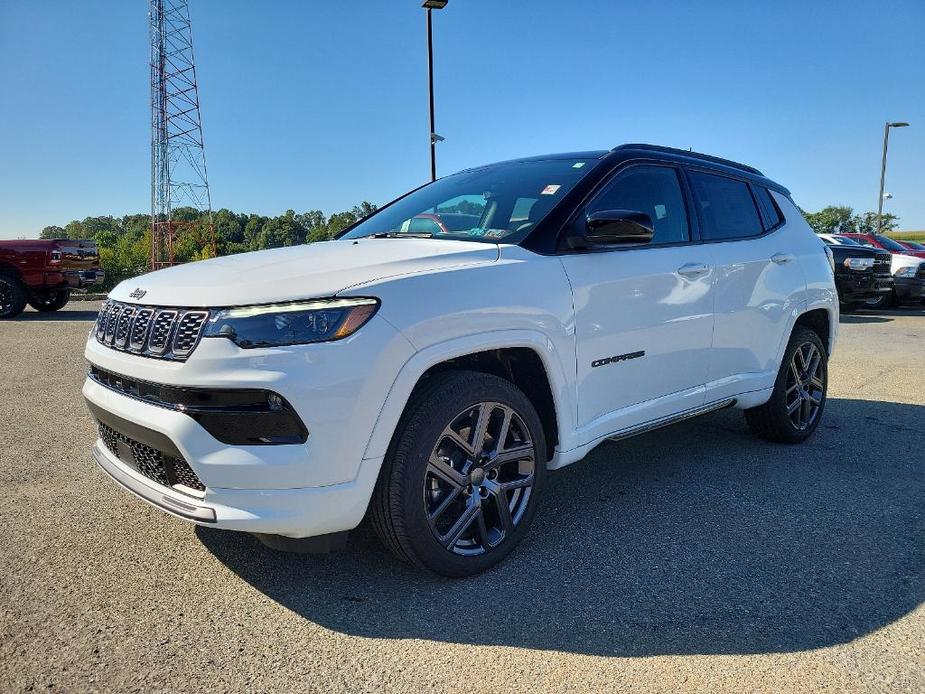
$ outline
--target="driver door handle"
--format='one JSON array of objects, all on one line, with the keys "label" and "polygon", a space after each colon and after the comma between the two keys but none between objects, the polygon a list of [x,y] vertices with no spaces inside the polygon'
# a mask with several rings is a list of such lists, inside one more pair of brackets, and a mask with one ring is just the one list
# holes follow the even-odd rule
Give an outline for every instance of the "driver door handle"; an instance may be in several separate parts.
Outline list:
[{"label": "driver door handle", "polygon": [[777,253],[769,259],[776,264],[781,265],[791,262],[795,258],[793,254]]},{"label": "driver door handle", "polygon": [[688,263],[678,268],[677,273],[682,276],[691,279],[700,277],[708,273],[711,267],[703,263]]}]

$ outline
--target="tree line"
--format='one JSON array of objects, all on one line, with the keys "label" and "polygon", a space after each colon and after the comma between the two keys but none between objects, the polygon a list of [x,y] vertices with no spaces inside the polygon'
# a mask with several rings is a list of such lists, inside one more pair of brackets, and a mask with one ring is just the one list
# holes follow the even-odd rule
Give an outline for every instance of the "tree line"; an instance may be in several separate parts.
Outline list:
[{"label": "tree line", "polygon": [[[326,216],[321,210],[310,210],[299,214],[291,210],[274,217],[253,214],[237,213],[227,209],[220,209],[212,215],[217,255],[223,255],[303,244],[331,239],[339,232],[375,211],[378,206],[365,201],[349,210]],[[148,269],[151,244],[150,214],[131,214],[120,217],[106,216],[88,217],[81,221],[75,220],[64,226],[46,226],[39,236],[46,239],[58,238],[95,240],[99,248],[102,268],[107,272],[107,287],[111,287],[124,279],[144,273]],[[178,263],[205,259],[212,255],[207,215],[193,208],[184,207],[174,210],[176,225],[174,253]],[[876,212],[855,213],[849,206],[828,206],[817,212],[801,211],[809,224],[818,233],[873,233],[877,228]],[[886,212],[883,216],[883,231],[891,231],[898,227],[898,217]]]},{"label": "tree line", "polygon": [[[845,233],[877,233],[877,212],[856,213],[850,206],[828,206],[817,212],[808,212],[800,210],[808,223],[816,233],[828,233],[832,234]],[[897,229],[899,220],[898,216],[888,213],[882,213],[882,231],[887,232]]]},{"label": "tree line", "polygon": [[[237,213],[227,209],[220,209],[212,214],[217,255],[223,255],[296,245],[331,239],[339,232],[375,211],[377,206],[365,201],[349,210],[326,216],[321,210],[311,210],[301,213],[291,210],[274,217],[253,214]],[[111,287],[124,279],[144,273],[148,270],[151,245],[151,217],[147,214],[131,214],[120,217],[106,216],[88,217],[81,221],[75,220],[64,226],[47,226],[40,232],[40,238],[88,239],[96,241],[100,252],[101,264],[107,275],[106,286]],[[173,210],[175,226],[174,256],[178,263],[204,259],[212,256],[207,214],[189,206]]]}]

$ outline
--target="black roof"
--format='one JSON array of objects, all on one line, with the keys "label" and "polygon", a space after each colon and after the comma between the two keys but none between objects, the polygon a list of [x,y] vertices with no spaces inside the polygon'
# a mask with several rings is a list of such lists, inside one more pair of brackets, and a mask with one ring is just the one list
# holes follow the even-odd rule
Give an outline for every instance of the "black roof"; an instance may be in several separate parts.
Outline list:
[{"label": "black roof", "polygon": [[586,160],[623,157],[635,154],[644,155],[659,154],[663,158],[690,164],[705,164],[718,169],[726,169],[728,173],[746,174],[748,178],[754,179],[767,187],[775,189],[789,197],[790,191],[780,184],[765,177],[759,169],[736,161],[692,151],[657,145],[638,143],[621,144],[610,150],[594,150],[547,154],[513,159],[470,168],[463,170],[468,172],[500,164],[565,159],[582,159]]},{"label": "black roof", "polygon": [[761,171],[753,167],[731,160],[688,150],[682,150],[665,146],[646,144],[624,144],[616,147],[610,151],[631,150],[653,151],[681,156],[691,159],[704,160],[743,170],[756,175],[763,176]]}]

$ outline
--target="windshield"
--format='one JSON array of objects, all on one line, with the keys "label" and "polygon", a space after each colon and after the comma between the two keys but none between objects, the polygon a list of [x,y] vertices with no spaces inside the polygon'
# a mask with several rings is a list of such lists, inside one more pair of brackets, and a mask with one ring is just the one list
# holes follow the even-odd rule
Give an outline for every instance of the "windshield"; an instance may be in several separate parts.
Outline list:
[{"label": "windshield", "polygon": [[860,246],[862,245],[852,238],[843,236],[836,236],[832,237],[835,238],[839,244],[846,245]]},{"label": "windshield", "polygon": [[458,173],[438,180],[413,192],[369,217],[339,238],[351,239],[380,234],[399,237],[403,235],[468,240],[495,243],[519,243],[598,161],[583,159],[552,159],[502,163]]},{"label": "windshield", "polygon": [[891,251],[903,253],[908,250],[895,241],[884,236],[875,234],[874,237],[883,247]]}]

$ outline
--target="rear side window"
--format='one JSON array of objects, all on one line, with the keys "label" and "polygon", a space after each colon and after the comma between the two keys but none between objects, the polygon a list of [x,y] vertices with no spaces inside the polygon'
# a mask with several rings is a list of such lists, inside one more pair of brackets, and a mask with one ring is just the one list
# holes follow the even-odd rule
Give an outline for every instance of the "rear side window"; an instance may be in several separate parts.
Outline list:
[{"label": "rear side window", "polygon": [[742,238],[760,235],[764,230],[755,202],[747,184],[741,181],[723,176],[691,171],[691,179],[701,216],[703,237],[707,240],[716,240]]},{"label": "rear side window", "polygon": [[759,204],[765,224],[765,229],[772,229],[779,225],[783,220],[782,214],[768,189],[761,186],[752,186]]}]

